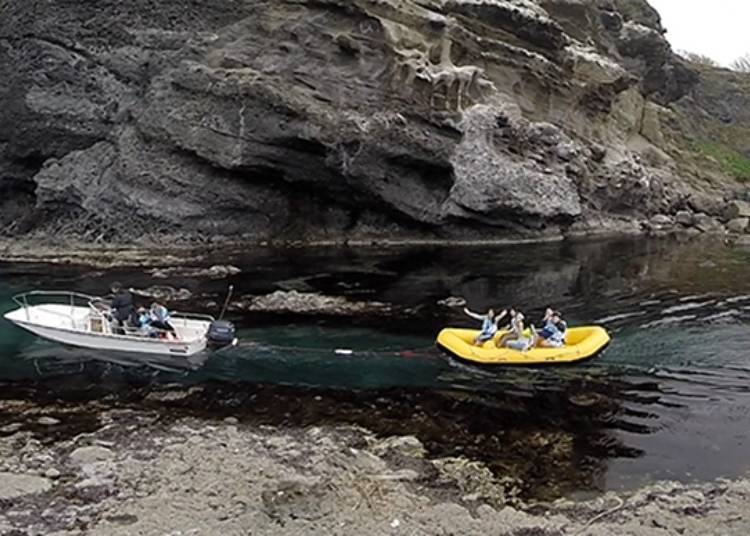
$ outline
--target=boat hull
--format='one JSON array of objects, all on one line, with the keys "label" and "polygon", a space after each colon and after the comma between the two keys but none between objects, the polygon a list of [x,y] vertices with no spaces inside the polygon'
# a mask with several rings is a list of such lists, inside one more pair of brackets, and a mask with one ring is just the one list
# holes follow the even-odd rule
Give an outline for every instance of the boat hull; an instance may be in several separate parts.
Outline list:
[{"label": "boat hull", "polygon": [[[98,333],[87,330],[88,320],[86,316],[89,312],[82,308],[54,305],[45,305],[19,309],[5,314],[5,319],[33,334],[47,340],[65,345],[93,350],[126,352],[136,354],[183,356],[190,356],[206,350],[207,342],[205,337],[173,340],[106,333]],[[199,323],[192,322],[190,330],[195,331],[196,327],[192,325]],[[182,326],[178,325],[178,332]],[[61,314],[64,309],[65,315]]]},{"label": "boat hull", "polygon": [[495,348],[496,341],[506,332],[499,332],[494,339],[481,346],[476,346],[472,343],[480,331],[448,328],[441,331],[437,339],[438,347],[453,357],[472,364],[489,366],[526,367],[558,366],[578,364],[596,357],[609,345],[610,337],[606,330],[597,326],[573,328],[568,330],[568,344],[562,348],[537,348],[524,352],[503,348]]}]

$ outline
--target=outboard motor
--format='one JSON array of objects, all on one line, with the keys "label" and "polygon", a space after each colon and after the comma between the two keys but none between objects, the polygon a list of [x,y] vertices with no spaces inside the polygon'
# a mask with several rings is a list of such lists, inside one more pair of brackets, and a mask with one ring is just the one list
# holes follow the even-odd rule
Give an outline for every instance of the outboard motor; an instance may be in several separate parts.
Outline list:
[{"label": "outboard motor", "polygon": [[237,341],[236,336],[236,329],[232,322],[220,319],[212,322],[209,327],[207,334],[207,341],[209,346],[213,348],[221,348],[236,345]]}]

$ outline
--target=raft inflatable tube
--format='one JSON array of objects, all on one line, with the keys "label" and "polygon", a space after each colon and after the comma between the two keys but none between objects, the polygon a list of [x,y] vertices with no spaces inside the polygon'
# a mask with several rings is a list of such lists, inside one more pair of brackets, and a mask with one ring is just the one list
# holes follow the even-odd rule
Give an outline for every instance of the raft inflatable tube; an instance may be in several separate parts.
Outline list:
[{"label": "raft inflatable tube", "polygon": [[458,359],[478,365],[509,366],[548,366],[576,364],[595,357],[603,351],[610,342],[610,337],[605,329],[597,326],[571,328],[567,330],[566,345],[560,348],[535,348],[525,352],[504,348],[497,348],[494,343],[506,332],[500,331],[492,341],[485,342],[483,346],[472,345],[479,331],[475,330],[446,328],[440,332],[436,341],[439,348]]}]

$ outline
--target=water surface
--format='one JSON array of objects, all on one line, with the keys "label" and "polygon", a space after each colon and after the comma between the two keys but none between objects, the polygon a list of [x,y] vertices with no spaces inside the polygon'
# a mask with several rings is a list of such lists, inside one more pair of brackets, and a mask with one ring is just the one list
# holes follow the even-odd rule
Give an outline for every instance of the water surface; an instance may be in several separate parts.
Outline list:
[{"label": "water surface", "polygon": [[[429,248],[380,251],[261,251],[228,259],[244,270],[228,282],[176,277],[169,284],[190,289],[195,297],[185,308],[204,308],[207,301],[219,301],[225,285],[231,281],[242,294],[267,293],[278,289],[320,292],[393,304],[397,311],[392,317],[316,318],[262,314],[234,315],[243,342],[239,347],[189,364],[160,359],[145,365],[131,358],[63,348],[38,340],[5,323],[0,323],[0,377],[15,389],[21,386],[69,395],[125,394],[170,382],[203,387],[192,406],[247,414],[264,422],[302,425],[323,422],[354,422],[384,433],[415,433],[435,455],[464,455],[484,459],[497,472],[523,477],[528,496],[554,497],[561,494],[630,488],[655,479],[697,480],[746,474],[750,437],[750,366],[747,349],[750,343],[750,251],[714,242],[633,241],[451,249]],[[515,305],[535,319],[550,304],[565,311],[571,323],[601,323],[611,331],[614,342],[596,361],[574,367],[541,370],[487,370],[454,363],[432,347],[440,327],[473,325],[457,310],[438,305],[439,300],[462,295],[474,309]],[[99,295],[115,279],[136,287],[165,283],[140,270],[97,271],[36,265],[0,265],[0,312],[12,308],[11,294],[32,288],[67,289]]]}]

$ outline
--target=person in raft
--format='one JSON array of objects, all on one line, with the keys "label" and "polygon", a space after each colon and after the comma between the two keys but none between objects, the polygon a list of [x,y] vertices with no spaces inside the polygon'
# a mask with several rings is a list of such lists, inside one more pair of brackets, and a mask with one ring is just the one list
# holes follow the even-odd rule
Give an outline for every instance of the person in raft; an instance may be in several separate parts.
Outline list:
[{"label": "person in raft", "polygon": [[486,315],[484,315],[470,311],[468,308],[464,308],[464,313],[473,319],[481,321],[482,323],[481,331],[474,341],[474,346],[480,346],[486,342],[493,339],[498,330],[498,323],[507,315],[507,311],[503,311],[501,314],[496,316],[493,309],[489,309]]},{"label": "person in raft", "polygon": [[567,323],[563,320],[560,312],[552,309],[548,308],[543,319],[543,329],[538,334],[537,346],[545,348],[560,348],[564,346],[567,329]]},{"label": "person in raft", "polygon": [[535,331],[534,326],[530,326],[531,332],[531,336],[527,338],[524,334],[525,329],[524,322],[525,316],[514,307],[510,309],[510,324],[508,327],[508,332],[498,339],[495,346],[502,349],[503,347],[524,352],[532,348],[537,344],[538,336]]}]

